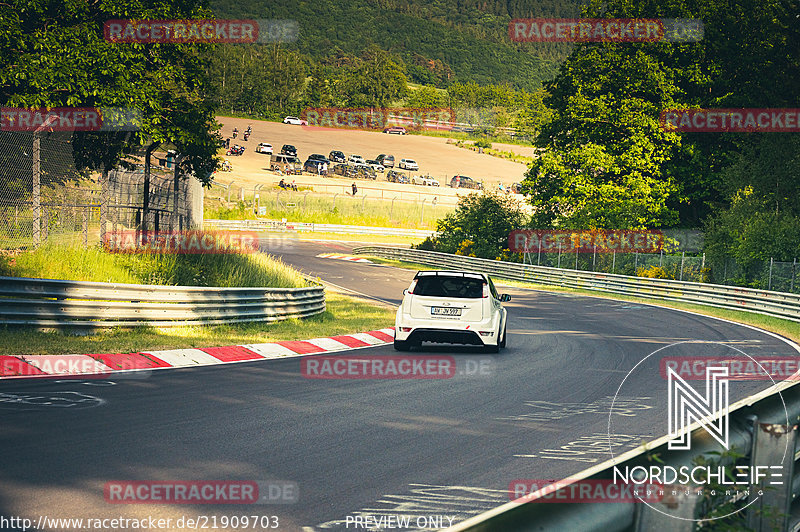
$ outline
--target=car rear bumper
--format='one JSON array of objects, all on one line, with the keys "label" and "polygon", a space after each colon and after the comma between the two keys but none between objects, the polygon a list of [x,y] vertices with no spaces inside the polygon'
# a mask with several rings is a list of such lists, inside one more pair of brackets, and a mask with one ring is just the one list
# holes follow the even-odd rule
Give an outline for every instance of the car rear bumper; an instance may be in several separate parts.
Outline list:
[{"label": "car rear bumper", "polygon": [[497,345],[500,339],[499,335],[500,325],[498,321],[503,318],[499,316],[494,320],[488,320],[466,324],[429,320],[423,320],[412,318],[408,315],[402,314],[396,317],[395,332],[395,340],[402,341],[408,341],[412,343],[425,342],[474,345],[478,346],[491,345]]}]

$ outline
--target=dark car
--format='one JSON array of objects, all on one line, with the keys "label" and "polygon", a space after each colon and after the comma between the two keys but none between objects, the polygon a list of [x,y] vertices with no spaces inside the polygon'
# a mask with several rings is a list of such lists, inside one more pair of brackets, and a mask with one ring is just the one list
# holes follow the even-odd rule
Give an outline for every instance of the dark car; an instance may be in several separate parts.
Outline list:
[{"label": "dark car", "polygon": [[374,159],[382,165],[387,168],[393,168],[395,165],[395,160],[393,155],[381,154]]},{"label": "dark car", "polygon": [[482,183],[478,182],[473,179],[469,177],[460,175],[456,175],[451,179],[450,186],[453,188],[461,188],[481,190],[483,187]]},{"label": "dark car", "polygon": [[295,146],[286,144],[288,145],[283,145],[283,146],[280,153],[286,155],[297,156],[297,150]]},{"label": "dark car", "polygon": [[322,160],[316,159],[312,159],[310,156],[305,162],[303,166],[303,171],[308,173],[315,174],[321,174],[323,165],[327,163]]},{"label": "dark car", "polygon": [[399,172],[393,170],[389,170],[386,175],[387,181],[395,183],[410,183],[409,178],[405,175]]},{"label": "dark car", "polygon": [[330,164],[331,160],[327,157],[321,154],[312,154],[308,156],[308,160],[317,160],[325,163]]},{"label": "dark car", "polygon": [[346,159],[344,153],[340,151],[336,150],[334,150],[329,153],[329,160],[338,163],[346,163]]}]

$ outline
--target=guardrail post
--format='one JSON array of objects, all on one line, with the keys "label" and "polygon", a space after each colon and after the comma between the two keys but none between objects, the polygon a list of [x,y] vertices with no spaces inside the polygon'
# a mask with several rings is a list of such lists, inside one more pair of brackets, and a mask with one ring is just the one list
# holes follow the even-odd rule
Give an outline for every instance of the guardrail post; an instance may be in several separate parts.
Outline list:
[{"label": "guardrail post", "polygon": [[[758,531],[787,530],[790,507],[793,501],[792,489],[794,469],[794,456],[797,426],[763,423],[753,420],[753,439],[750,463],[750,467],[762,467],[766,478],[761,479],[758,483],[750,487],[747,510],[747,524],[750,529]],[[780,470],[769,468],[781,464]]]},{"label": "guardrail post", "polygon": [[663,495],[658,502],[640,503],[636,505],[636,516],[634,530],[638,532],[648,532],[660,530],[668,530],[672,532],[690,532],[695,530],[696,524],[695,518],[702,498],[696,486],[677,484],[675,485],[663,485]]}]

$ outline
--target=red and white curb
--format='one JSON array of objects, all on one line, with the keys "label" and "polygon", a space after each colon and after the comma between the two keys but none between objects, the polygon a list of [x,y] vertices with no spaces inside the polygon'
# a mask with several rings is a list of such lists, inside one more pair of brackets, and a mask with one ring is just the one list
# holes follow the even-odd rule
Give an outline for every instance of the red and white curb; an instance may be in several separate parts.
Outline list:
[{"label": "red and white curb", "polygon": [[394,327],[378,330],[340,336],[302,340],[220,347],[180,349],[123,354],[51,355],[20,356],[0,355],[0,379],[31,377],[94,375],[107,375],[116,372],[188,367],[193,366],[214,365],[280,358],[294,357],[349,350],[388,344],[394,340]]},{"label": "red and white curb", "polygon": [[354,262],[365,263],[373,263],[370,260],[356,256],[340,254],[328,253],[324,253],[316,256],[319,258],[328,258],[332,259],[345,260]]}]

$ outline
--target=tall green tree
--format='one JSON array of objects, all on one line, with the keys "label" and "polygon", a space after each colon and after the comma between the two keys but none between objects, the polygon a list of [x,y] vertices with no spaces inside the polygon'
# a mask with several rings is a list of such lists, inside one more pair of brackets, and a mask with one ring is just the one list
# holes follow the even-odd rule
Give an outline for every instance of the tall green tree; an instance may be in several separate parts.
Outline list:
[{"label": "tall green tree", "polygon": [[216,165],[215,155],[217,138],[214,133],[213,107],[207,97],[208,79],[200,53],[209,45],[195,44],[121,44],[104,41],[103,24],[110,19],[163,19],[210,18],[211,14],[199,0],[188,0],[174,4],[151,0],[117,0],[113,2],[87,2],[80,0],[15,0],[0,7],[0,104],[15,107],[118,107],[136,110],[142,115],[141,129],[133,135],[82,134],[77,144],[84,152],[76,155],[76,164],[94,168],[114,166],[132,146],[154,141],[174,143],[184,156],[181,168],[204,179]]}]

